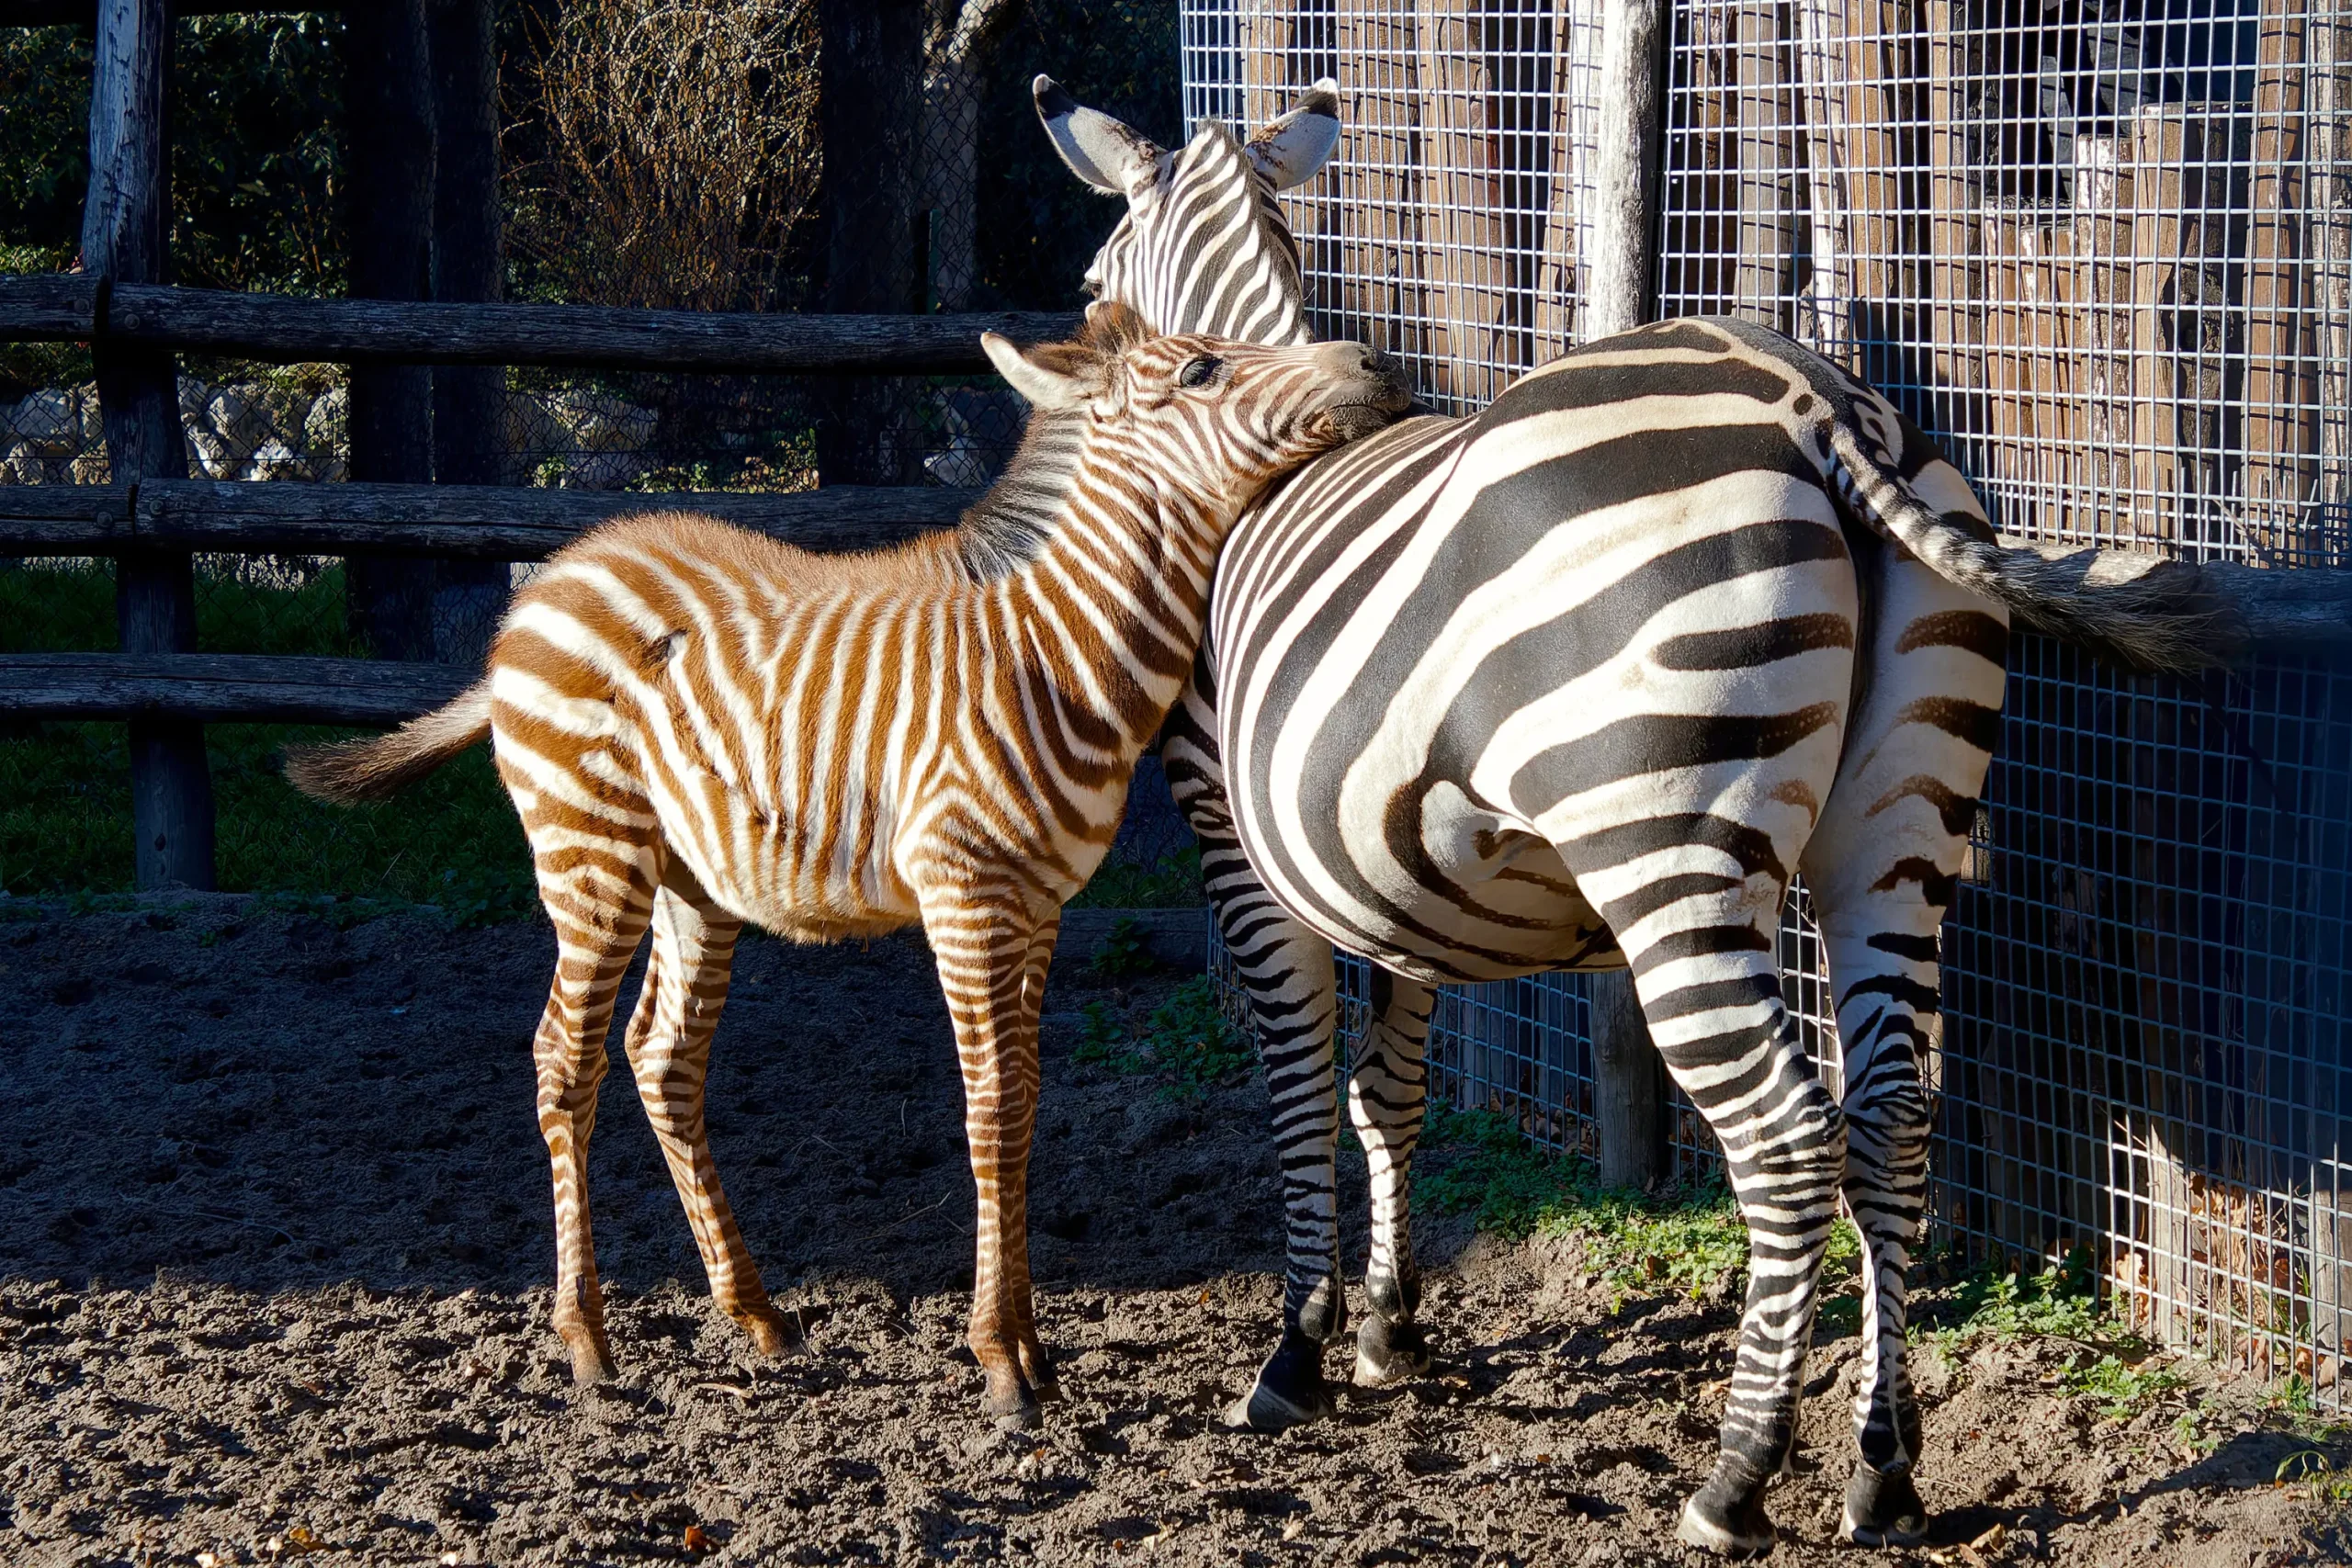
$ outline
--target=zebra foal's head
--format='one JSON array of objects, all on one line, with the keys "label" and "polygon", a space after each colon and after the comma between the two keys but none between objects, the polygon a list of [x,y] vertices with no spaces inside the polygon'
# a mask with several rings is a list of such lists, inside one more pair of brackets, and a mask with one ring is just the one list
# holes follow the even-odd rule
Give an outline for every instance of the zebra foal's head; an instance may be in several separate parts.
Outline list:
[{"label": "zebra foal's head", "polygon": [[1166,498],[1185,494],[1213,511],[1238,508],[1268,481],[1318,454],[1379,428],[1406,410],[1411,400],[1396,362],[1358,344],[1266,344],[1198,333],[1159,334],[1125,305],[1100,302],[1089,309],[1085,330],[1077,341],[1023,348],[994,333],[983,334],[983,346],[999,372],[1040,413],[1023,447],[1069,439],[1106,457],[1123,484]]},{"label": "zebra foal's head", "polygon": [[1273,198],[1275,192],[1303,184],[1318,171],[1336,147],[1340,130],[1336,84],[1326,78],[1308,90],[1293,109],[1240,143],[1221,122],[1205,121],[1187,147],[1170,152],[1114,118],[1080,105],[1048,76],[1039,75],[1032,85],[1038,113],[1060,156],[1079,177],[1099,191],[1125,197],[1129,209],[1087,270],[1086,284],[1097,299],[1126,304],[1162,332],[1201,332],[1267,344],[1308,342],[1298,247]]}]

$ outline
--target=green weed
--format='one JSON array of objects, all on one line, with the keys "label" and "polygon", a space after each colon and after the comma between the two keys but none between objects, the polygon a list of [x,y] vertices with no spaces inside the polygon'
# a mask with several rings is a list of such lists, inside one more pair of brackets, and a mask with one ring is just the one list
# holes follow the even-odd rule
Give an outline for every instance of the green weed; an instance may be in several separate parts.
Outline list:
[{"label": "green weed", "polygon": [[2146,1347],[2098,1307],[2092,1259],[2086,1250],[2076,1247],[2060,1262],[2030,1276],[1988,1267],[1965,1277],[1933,1315],[1947,1321],[1940,1327],[1921,1327],[1914,1337],[1939,1337],[1950,1348],[1988,1337],[2053,1337],[2095,1343],[2132,1354]]},{"label": "green weed", "polygon": [[1069,908],[1193,908],[1205,906],[1197,845],[1190,845],[1147,868],[1119,862],[1105,862],[1084,888],[1069,901]]},{"label": "green weed", "polygon": [[1093,972],[1107,978],[1119,979],[1145,972],[1155,966],[1139,923],[1131,918],[1123,918],[1114,922],[1089,965]]},{"label": "green weed", "polygon": [[2278,1466],[2274,1478],[2280,1483],[2303,1483],[2313,1503],[2338,1506],[2352,1503],[2352,1472],[2339,1469],[2327,1454],[2313,1448],[2290,1452]]},{"label": "green weed", "polygon": [[1148,1074],[1159,1079],[1160,1097],[1179,1100],[1203,1099],[1211,1088],[1232,1081],[1254,1067],[1256,1057],[1252,1043],[1217,1009],[1213,985],[1205,976],[1186,982],[1148,1015],[1141,1035],[1130,1038],[1111,1005],[1099,999],[1084,1004],[1080,1040],[1073,1055],[1078,1062],[1124,1075]]},{"label": "green weed", "polygon": [[2185,1386],[2181,1376],[2165,1369],[2130,1364],[2111,1353],[2100,1355],[2096,1360],[2071,1360],[2060,1381],[2069,1393],[2098,1400],[2101,1414],[2111,1419],[2128,1419],[2150,1401]]}]

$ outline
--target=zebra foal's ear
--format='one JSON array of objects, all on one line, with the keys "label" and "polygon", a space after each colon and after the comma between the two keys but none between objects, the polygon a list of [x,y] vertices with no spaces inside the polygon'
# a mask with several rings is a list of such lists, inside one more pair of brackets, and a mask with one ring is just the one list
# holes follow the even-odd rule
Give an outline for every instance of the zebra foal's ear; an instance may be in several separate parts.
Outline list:
[{"label": "zebra foal's ear", "polygon": [[1165,153],[1155,142],[1116,118],[1082,106],[1049,76],[1041,73],[1033,80],[1033,95],[1040,119],[1063,162],[1086,184],[1105,194],[1130,195],[1156,177]]},{"label": "zebra foal's ear", "polygon": [[1279,190],[1294,187],[1312,177],[1330,157],[1340,137],[1339,99],[1336,81],[1328,77],[1317,80],[1292,110],[1261,128],[1244,148],[1253,165]]},{"label": "zebra foal's ear", "polygon": [[1069,356],[1064,344],[1041,345],[1025,351],[1000,334],[985,332],[980,338],[986,355],[1009,385],[1035,409],[1053,410],[1073,408],[1086,401],[1093,390],[1085,379],[1050,364],[1050,358]]}]

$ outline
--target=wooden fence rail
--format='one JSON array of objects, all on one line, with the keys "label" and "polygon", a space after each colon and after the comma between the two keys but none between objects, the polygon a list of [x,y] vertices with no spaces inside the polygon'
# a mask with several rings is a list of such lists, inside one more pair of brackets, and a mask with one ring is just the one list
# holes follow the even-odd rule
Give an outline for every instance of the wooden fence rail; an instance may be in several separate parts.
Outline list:
[{"label": "wooden fence rail", "polygon": [[179,654],[46,653],[0,656],[0,717],[117,720],[159,717],[202,722],[232,720],[390,727],[446,703],[481,676],[478,669],[431,663],[289,656]]},{"label": "wooden fence rail", "polygon": [[203,552],[341,555],[354,550],[514,561],[540,560],[603,521],[650,511],[682,509],[722,519],[804,547],[829,551],[876,547],[953,524],[982,491],[957,488],[845,486],[784,494],[593,491],[485,486],[148,479],[134,486],[0,486],[0,555],[106,556],[144,545],[172,545]]},{"label": "wooden fence rail", "polygon": [[1066,339],[1082,320],[1077,312],[992,312],[921,316],[773,314],[627,310],[585,306],[325,299],[120,283],[85,275],[0,276],[0,341],[87,341],[288,363],[506,365],[706,373],[953,373],[988,370],[979,334],[992,331],[1023,343]]}]

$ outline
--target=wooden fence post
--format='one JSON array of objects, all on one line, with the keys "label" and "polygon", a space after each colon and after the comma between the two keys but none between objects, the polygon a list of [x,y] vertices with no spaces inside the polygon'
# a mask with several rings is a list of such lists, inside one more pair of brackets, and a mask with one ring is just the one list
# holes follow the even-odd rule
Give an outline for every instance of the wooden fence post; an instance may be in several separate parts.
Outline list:
[{"label": "wooden fence post", "polygon": [[[493,0],[429,0],[427,20],[434,100],[435,143],[432,297],[437,300],[489,302],[503,297]],[[494,485],[510,481],[505,450],[506,373],[503,367],[439,366],[432,370],[433,478],[439,484]],[[432,636],[434,656],[442,662],[480,664],[507,598],[511,580],[506,563],[443,558],[434,563]]]},{"label": "wooden fence post", "polygon": [[[349,293],[354,297],[413,301],[429,298],[433,197],[433,101],[423,0],[382,0],[351,9],[345,23],[345,152],[352,193]],[[353,367],[349,407],[350,479],[360,481],[423,483],[432,479],[432,371],[424,365]],[[379,659],[432,660],[431,603],[435,570],[431,561],[362,555],[346,557],[346,604],[353,626]]]},{"label": "wooden fence post", "polygon": [[1607,0],[1604,15],[1592,259],[1586,298],[1586,337],[1593,340],[1633,329],[1654,315],[1654,277],[1657,231],[1666,8],[1665,0]]},{"label": "wooden fence post", "polygon": [[[1630,330],[1653,318],[1664,97],[1665,0],[1608,0],[1604,15],[1592,265],[1586,300],[1586,333],[1590,340]],[[1595,1111],[1602,1180],[1611,1187],[1647,1187],[1667,1172],[1663,1066],[1649,1040],[1629,973],[1619,971],[1590,976],[1590,1013],[1595,1070]]]},{"label": "wooden fence post", "polygon": [[[96,19],[88,186],[82,239],[84,265],[107,286],[164,281],[168,176],[164,135],[171,26],[166,0],[100,0]],[[202,728],[184,719],[135,718],[129,724],[137,886],[143,889],[176,885],[209,890],[215,885],[213,804]],[[112,479],[117,485],[186,476],[186,455],[177,406],[174,355],[167,350],[110,346],[101,335],[92,343]],[[186,550],[126,550],[117,560],[119,650],[131,656],[194,652],[196,629],[191,557]]]}]

